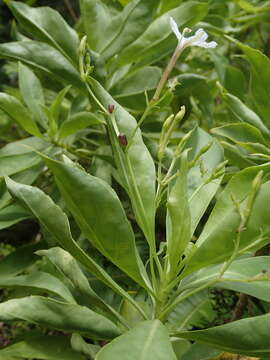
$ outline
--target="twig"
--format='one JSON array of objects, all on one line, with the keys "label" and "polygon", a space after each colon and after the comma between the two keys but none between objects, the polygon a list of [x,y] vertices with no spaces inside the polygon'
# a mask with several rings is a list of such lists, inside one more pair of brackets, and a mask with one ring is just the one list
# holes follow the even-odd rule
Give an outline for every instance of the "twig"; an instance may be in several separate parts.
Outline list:
[{"label": "twig", "polygon": [[78,19],[78,18],[74,10],[69,1],[70,0],[64,0],[66,6],[72,18],[76,23]]}]

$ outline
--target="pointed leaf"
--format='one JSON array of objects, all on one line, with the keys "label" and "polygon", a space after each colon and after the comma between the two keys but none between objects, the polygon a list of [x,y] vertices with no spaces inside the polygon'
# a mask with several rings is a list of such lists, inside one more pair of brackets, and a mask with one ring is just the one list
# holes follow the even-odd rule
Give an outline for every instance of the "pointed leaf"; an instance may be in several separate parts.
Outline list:
[{"label": "pointed leaf", "polygon": [[176,39],[170,27],[169,20],[170,16],[172,16],[180,28],[191,27],[203,18],[207,13],[207,4],[194,1],[189,1],[155,19],[141,36],[121,52],[116,60],[117,66],[122,66],[131,62],[133,63],[142,60],[143,64],[150,64],[164,57],[172,51],[173,51],[177,44]]},{"label": "pointed leaf", "polygon": [[31,358],[43,360],[82,360],[82,357],[76,352],[72,350],[69,339],[65,336],[51,336],[38,334],[34,334],[31,331],[31,336],[24,334],[24,339],[0,350],[0,359],[5,359],[9,360],[9,357],[13,357],[13,355],[15,359],[27,358]]},{"label": "pointed leaf", "polygon": [[19,85],[20,89],[23,99],[31,113],[35,121],[42,125],[46,130],[46,125],[47,121],[46,116],[42,107],[45,104],[43,90],[40,82],[38,78],[33,71],[26,66],[19,62]]},{"label": "pointed leaf", "polygon": [[[118,173],[122,184],[126,190],[130,197],[135,215],[138,222],[145,234],[146,238],[153,240],[155,217],[155,187],[156,179],[154,162],[148,150],[143,141],[140,129],[138,129],[132,140],[132,144],[129,148],[128,152],[128,156],[130,164],[127,164],[126,158],[124,164],[125,169],[123,170],[123,160],[116,148],[112,149],[115,151],[114,156],[118,169]],[[125,134],[128,140],[138,124],[136,120],[114,100],[98,82],[91,78],[91,86],[96,96],[106,109],[111,104],[115,106],[114,114],[118,128],[120,133]],[[130,166],[129,173],[132,172],[132,176],[126,176],[126,166]],[[133,192],[136,186],[136,193],[141,200],[135,199]],[[142,221],[142,216],[146,221],[146,223]],[[138,201],[141,205],[138,209]]]},{"label": "pointed leaf", "polygon": [[121,288],[100,266],[79,247],[72,237],[67,216],[63,212],[51,199],[51,198],[43,193],[40,189],[30,186],[17,183],[7,178],[6,180],[7,186],[12,195],[16,198],[34,214],[41,224],[54,238],[60,245],[74,256],[74,258],[80,262],[94,275],[101,281],[132,303],[133,303],[136,308],[136,302],[130,297],[128,293]]},{"label": "pointed leaf", "polygon": [[58,12],[49,7],[31,7],[23,3],[15,1],[8,2],[8,4],[15,17],[25,30],[37,39],[45,42],[59,50],[64,56],[72,61],[77,65],[78,59],[78,52],[79,42],[77,34],[66,22]]},{"label": "pointed leaf", "polygon": [[[235,248],[235,238],[240,222],[240,216],[236,209],[231,197],[234,196],[242,205],[250,193],[253,180],[260,170],[263,170],[265,174],[269,174],[270,168],[269,163],[264,165],[251,167],[243,170],[235,175],[230,181],[220,196],[196,244],[198,248],[186,267],[185,274],[190,273],[205,266],[212,264],[220,263],[228,259],[232,254]],[[269,242],[270,230],[270,214],[265,211],[265,204],[270,198],[270,182],[266,182],[261,187],[256,197],[252,212],[246,228],[241,237],[239,249],[240,253],[256,250]]]},{"label": "pointed leaf", "polygon": [[75,301],[72,295],[66,286],[57,278],[49,274],[44,272],[37,271],[30,274],[14,277],[7,276],[5,277],[0,273],[0,287],[5,288],[27,288],[31,289],[31,288],[51,293],[60,297],[64,300],[68,302],[74,303]]},{"label": "pointed leaf", "polygon": [[72,166],[44,157],[44,161],[55,176],[57,184],[64,197],[66,203],[84,234],[100,252],[135,280],[144,287],[147,276],[142,263],[140,259],[136,248],[134,235],[121,204],[116,194],[108,184],[99,178],[95,177],[76,167]]},{"label": "pointed leaf", "polygon": [[70,118],[62,123],[59,132],[59,138],[63,138],[76,133],[76,132],[89,126],[98,125],[103,123],[102,120],[95,115],[89,112],[79,112],[75,114],[70,116]]},{"label": "pointed leaf", "polygon": [[167,232],[166,236],[167,242],[167,250],[170,272],[174,274],[191,237],[191,230],[190,225],[191,219],[188,201],[187,182],[187,174],[188,168],[187,157],[187,153],[184,153],[181,159],[180,171],[174,184],[170,190],[167,201],[167,209],[166,228]]},{"label": "pointed leaf", "polygon": [[[31,112],[25,108],[23,104],[16,98],[11,95],[4,93],[0,93],[0,109],[7,113],[10,117],[20,125],[23,129],[29,133],[38,137],[42,137],[42,136],[36,124],[31,117]],[[0,52],[1,53],[1,49]],[[0,55],[1,58],[1,54]]]},{"label": "pointed leaf", "polygon": [[69,332],[78,332],[97,339],[111,339],[121,334],[120,333],[116,326],[111,321],[87,308],[79,305],[62,302],[38,296],[33,296],[22,298],[9,300],[0,304],[0,317],[1,321],[16,321],[23,320],[28,322],[47,326],[52,328]]},{"label": "pointed leaf", "polygon": [[215,348],[234,353],[257,357],[270,357],[270,314],[265,314],[267,315],[257,316],[237,321],[227,324],[207,329],[187,332],[181,332],[177,335],[184,338],[197,341]]},{"label": "pointed leaf", "polygon": [[49,45],[36,41],[28,40],[26,41],[4,43],[0,44],[0,59],[1,57],[13,60],[18,60],[36,69],[41,70],[54,79],[56,79],[61,82],[65,82],[71,84],[80,89],[84,90],[85,87],[81,81],[79,73],[65,57],[60,52]]}]

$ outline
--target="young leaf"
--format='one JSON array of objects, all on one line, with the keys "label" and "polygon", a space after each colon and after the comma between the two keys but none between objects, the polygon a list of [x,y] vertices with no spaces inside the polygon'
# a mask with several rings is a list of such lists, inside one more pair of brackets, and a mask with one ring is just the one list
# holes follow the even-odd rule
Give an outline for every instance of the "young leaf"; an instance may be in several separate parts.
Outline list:
[{"label": "young leaf", "polygon": [[124,354],[128,354],[128,359],[131,360],[177,360],[169,340],[169,335],[164,325],[159,320],[143,321],[128,332],[117,338],[101,349],[96,356],[96,360],[102,360],[121,359]]},{"label": "young leaf", "polygon": [[57,184],[64,198],[66,203],[84,234],[100,252],[131,277],[144,287],[148,282],[146,273],[137,251],[133,232],[120,202],[116,194],[110,186],[102,180],[87,173],[79,168],[43,157],[46,164],[55,176]]},{"label": "young leaf", "polygon": [[32,296],[23,298],[9,300],[0,304],[0,317],[1,321],[17,321],[22,320],[37,324],[44,325],[48,327],[69,332],[77,332],[92,337],[90,338],[109,340],[121,334],[117,328],[111,321],[87,308],[79,305],[62,302],[39,296]]}]

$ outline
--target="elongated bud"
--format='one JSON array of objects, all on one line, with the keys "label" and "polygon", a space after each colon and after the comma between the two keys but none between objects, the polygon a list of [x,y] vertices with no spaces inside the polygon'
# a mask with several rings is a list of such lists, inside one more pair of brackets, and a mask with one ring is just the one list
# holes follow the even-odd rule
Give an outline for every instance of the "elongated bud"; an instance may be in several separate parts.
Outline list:
[{"label": "elongated bud", "polygon": [[120,146],[124,148],[128,145],[128,141],[126,135],[122,133],[121,132],[118,136],[118,140],[120,145],[122,145]]},{"label": "elongated bud", "polygon": [[115,107],[113,104],[109,104],[108,107],[108,111],[111,115],[114,111],[115,109]]},{"label": "elongated bud", "polygon": [[175,119],[176,124],[179,124],[184,117],[185,113],[185,106],[183,106],[185,105],[181,106],[180,111],[176,114]]}]

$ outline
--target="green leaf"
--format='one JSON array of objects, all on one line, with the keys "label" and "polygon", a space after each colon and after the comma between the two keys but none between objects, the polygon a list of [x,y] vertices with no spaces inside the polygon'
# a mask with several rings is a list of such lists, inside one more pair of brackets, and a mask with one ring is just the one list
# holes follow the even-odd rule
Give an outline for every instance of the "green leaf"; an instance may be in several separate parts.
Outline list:
[{"label": "green leaf", "polygon": [[270,131],[265,125],[258,115],[246,105],[238,98],[224,91],[221,92],[222,98],[229,109],[238,121],[243,122],[247,122],[252,125],[258,128],[262,133],[265,136],[269,139],[270,137]]},{"label": "green leaf", "polygon": [[188,200],[187,183],[187,174],[188,170],[187,153],[184,153],[181,158],[180,172],[174,184],[170,189],[167,200],[167,207],[166,230],[167,251],[170,273],[174,276],[177,270],[180,260],[191,237],[191,218]]},{"label": "green leaf", "polygon": [[146,66],[142,68],[131,74],[129,74],[118,81],[116,83],[110,90],[111,95],[129,109],[138,109],[144,111],[146,106],[146,102],[145,91],[152,92],[157,86],[162,74],[161,69],[157,67],[151,66]]},{"label": "green leaf", "polygon": [[230,123],[232,124],[227,124],[217,128],[211,130],[211,132],[217,135],[227,138],[233,142],[240,145],[251,152],[258,151],[268,154],[270,153],[270,151],[268,148],[268,144],[262,135],[262,133],[255,127],[247,123]]},{"label": "green leaf", "polygon": [[212,348],[203,344],[197,343],[191,345],[187,352],[186,351],[181,359],[182,360],[212,360],[216,358],[217,356],[221,355],[222,351]]},{"label": "green leaf", "polygon": [[121,334],[120,333],[116,326],[111,321],[87,308],[79,305],[62,302],[38,296],[33,296],[22,298],[9,300],[0,304],[0,317],[1,321],[17,321],[22,320],[37,324],[43,325],[52,328],[69,332],[77,332],[95,339],[111,339]]},{"label": "green leaf", "polygon": [[[198,248],[190,260],[184,273],[185,275],[208,265],[220,263],[228,259],[232,254],[235,248],[235,242],[236,232],[240,223],[240,217],[232,200],[232,196],[243,205],[250,193],[253,180],[261,169],[268,175],[270,168],[268,163],[264,165],[251,167],[243,170],[236,174],[230,181],[220,196],[196,244]],[[268,238],[270,234],[270,215],[265,210],[265,204],[270,198],[270,191],[269,182],[265,182],[261,187],[256,197],[251,216],[250,217],[246,229],[241,237],[239,248],[239,254],[244,253],[249,251],[253,251],[261,247],[269,241]]]},{"label": "green leaf", "polygon": [[[128,158],[123,159],[122,153],[119,150],[119,146],[113,146],[114,157],[118,170],[118,175],[122,184],[129,195],[136,218],[139,225],[142,229],[148,241],[153,241],[154,234],[155,212],[155,187],[156,183],[155,166],[152,158],[148,150],[143,141],[140,129],[137,129],[128,151]],[[128,140],[136,128],[137,124],[136,120],[113,99],[97,81],[91,79],[91,86],[96,96],[105,109],[111,104],[115,106],[114,115],[120,133],[125,134]],[[133,194],[136,190],[136,196]]]},{"label": "green leaf", "polygon": [[85,235],[98,250],[132,278],[143,286],[148,282],[146,272],[137,252],[134,235],[121,204],[116,194],[108,184],[99,178],[95,177],[76,167],[72,166],[44,157],[44,161],[55,176],[57,184],[62,194],[69,209],[72,213],[81,229]]},{"label": "green leaf", "polygon": [[65,57],[57,50],[48,44],[30,40],[25,41],[5,43],[0,44],[0,57],[20,61],[38,70],[41,70],[54,79],[56,79],[61,82],[65,82],[83,90],[85,89],[84,85],[81,80],[79,73]]},{"label": "green leaf", "polygon": [[57,269],[67,278],[71,285],[70,288],[78,304],[86,306],[96,311],[96,307],[97,308],[101,309],[110,315],[114,319],[118,320],[119,317],[114,309],[113,309],[102,300],[94,291],[91,287],[86,277],[83,272],[80,268],[77,262],[69,253],[59,247],[55,247],[48,250],[42,250],[35,252],[41,256],[46,256]]},{"label": "green leaf", "polygon": [[103,347],[97,355],[96,360],[126,359],[131,360],[142,360],[146,359],[151,360],[177,360],[169,340],[169,336],[166,327],[158,320],[152,320],[150,321],[145,321],[121,336],[117,338],[107,345]]},{"label": "green leaf", "polygon": [[182,330],[187,330],[195,326],[199,327],[203,327],[213,319],[213,313],[212,306],[210,301],[209,296],[207,291],[202,291],[189,297],[182,302],[177,305],[170,313],[167,319],[168,323],[166,325],[169,329],[173,331]]},{"label": "green leaf", "polygon": [[14,357],[14,359],[22,359],[20,358],[47,360],[82,360],[83,358],[71,348],[69,338],[65,336],[52,336],[37,334],[33,334],[33,331],[31,331],[31,336],[24,334],[24,339],[13,344],[0,350],[0,358],[9,360],[9,357]]},{"label": "green leaf", "polygon": [[115,32],[112,34],[108,33],[107,30],[108,25],[111,20],[112,15],[109,9],[102,1],[98,0],[80,0],[80,6],[83,23],[85,31],[87,36],[87,40],[90,48],[95,51],[99,52],[102,47],[107,43],[109,37],[113,36]]},{"label": "green leaf", "polygon": [[[193,234],[199,222],[217,191],[222,180],[222,176],[207,182],[207,179],[224,160],[224,157],[222,148],[218,142],[214,141],[212,146],[200,158],[199,162],[201,162],[202,166],[198,163],[189,170],[187,183],[188,187],[189,202],[191,221],[191,235]],[[186,145],[186,149],[190,148],[188,157],[191,162],[207,144],[213,140],[212,136],[200,128],[195,128],[189,140]],[[202,174],[201,167],[203,167],[204,174]]]},{"label": "green leaf", "polygon": [[144,31],[153,18],[153,13],[156,6],[156,0],[132,0],[128,5],[124,7],[123,11],[111,19],[106,30],[107,34],[109,34],[110,38],[102,48],[101,53],[106,60],[120,51],[138,38]]},{"label": "green leaf", "polygon": [[265,123],[265,124],[270,125],[270,111],[269,104],[270,82],[270,59],[260,51],[252,48],[237,41],[237,44],[241,49],[244,53],[251,66],[251,81],[250,88],[252,99],[258,111]]},{"label": "green leaf", "polygon": [[28,152],[26,153],[10,155],[3,155],[2,157],[0,153],[0,176],[11,175],[18,173],[38,165],[40,163],[40,159],[38,155],[36,153],[32,152]]},{"label": "green leaf", "polygon": [[[16,98],[11,95],[9,95],[5,93],[0,93],[0,109],[7,113],[10,117],[20,125],[23,129],[29,133],[38,137],[42,137],[42,135],[39,130],[36,124],[31,117],[31,112],[25,108],[23,104]],[[1,54],[1,49],[0,52]]]},{"label": "green leaf", "polygon": [[46,116],[42,107],[45,104],[44,99],[43,90],[40,82],[38,78],[33,71],[26,66],[19,62],[19,85],[22,96],[35,121],[42,125],[46,130],[47,120]]},{"label": "green leaf", "polygon": [[0,230],[7,228],[21,221],[26,219],[31,218],[31,214],[21,206],[17,204],[12,204],[7,206],[0,210]]},{"label": "green leaf", "polygon": [[10,179],[6,179],[7,186],[12,195],[31,211],[45,229],[53,236],[55,240],[77,260],[81,263],[94,275],[101,281],[132,303],[136,307],[135,301],[105,272],[101,266],[100,266],[79,247],[72,237],[67,216],[63,212],[50,198],[37,188],[30,186],[17,183]]},{"label": "green leaf", "polygon": [[43,292],[47,292],[51,293],[60,297],[64,300],[68,302],[74,303],[75,302],[72,295],[66,286],[56,277],[44,272],[37,271],[30,274],[13,277],[0,275],[0,286],[3,288],[29,288],[36,289]]},{"label": "green leaf", "polygon": [[98,125],[103,123],[103,121],[94,114],[89,112],[78,112],[77,114],[71,115],[69,119],[63,122],[60,128],[59,133],[59,138],[63,138],[76,133],[76,132],[89,126]]},{"label": "green leaf", "polygon": [[187,332],[179,332],[179,337],[197,341],[215,348],[234,353],[257,357],[270,357],[270,314],[265,315],[253,317],[236,321],[223,325],[207,329]]},{"label": "green leaf", "polygon": [[25,30],[37,39],[45,42],[54,47],[63,54],[63,55],[77,66],[78,62],[78,54],[79,40],[76,32],[71,28],[57,11],[49,7],[31,7],[21,2],[9,1],[8,4],[13,14]]},{"label": "green leaf", "polygon": [[94,360],[96,355],[100,348],[100,346],[92,344],[87,343],[83,338],[81,335],[73,333],[71,339],[71,345],[73,349],[77,352],[81,353],[87,356],[87,359],[92,360]]},{"label": "green leaf", "polygon": [[38,256],[34,254],[35,251],[40,249],[40,248],[44,247],[44,244],[40,242],[41,243],[26,245],[27,246],[22,246],[18,248],[10,254],[0,261],[0,273],[1,277],[15,276],[20,273],[33,264],[38,260]]},{"label": "green leaf", "polygon": [[242,71],[238,69],[239,68],[233,66],[227,65],[225,71],[224,86],[228,91],[230,93],[235,96],[239,97],[242,100],[244,100],[244,95],[246,92],[247,86],[247,82],[245,76]]},{"label": "green leaf", "polygon": [[[215,285],[215,287],[223,288],[232,290],[250,295],[266,301],[270,301],[270,288],[268,271],[270,263],[270,256],[261,256],[259,257],[254,257],[238,260],[233,262],[228,269]],[[221,265],[214,265],[216,266],[207,267],[198,271],[193,273],[183,280],[179,289],[185,290],[199,287],[203,284],[205,284],[214,279],[218,279],[219,275],[220,275]]]},{"label": "green leaf", "polygon": [[150,25],[142,35],[121,52],[116,60],[117,66],[122,66],[131,62],[133,63],[142,60],[143,64],[150,64],[168,55],[177,45],[177,41],[170,27],[169,21],[169,17],[172,16],[180,28],[188,27],[192,27],[207,14],[207,4],[194,1],[190,1],[164,14],[152,22]]}]

